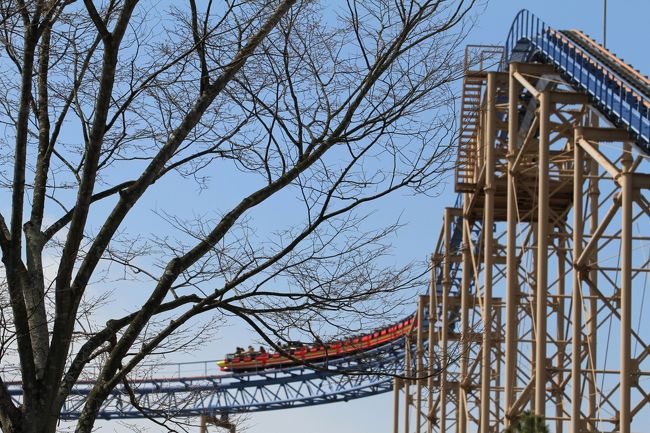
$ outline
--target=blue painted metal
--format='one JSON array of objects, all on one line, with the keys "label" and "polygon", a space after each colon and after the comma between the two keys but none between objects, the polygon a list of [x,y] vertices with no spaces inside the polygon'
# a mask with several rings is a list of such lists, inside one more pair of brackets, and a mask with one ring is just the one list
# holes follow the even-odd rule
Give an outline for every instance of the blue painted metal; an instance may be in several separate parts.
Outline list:
[{"label": "blue painted metal", "polygon": [[578,90],[583,91],[589,95],[592,105],[617,126],[628,130],[638,146],[646,153],[650,153],[650,98],[623,76],[617,73],[605,62],[576,47],[564,39],[561,33],[554,30],[528,10],[522,10],[517,15],[511,26],[506,42],[506,62],[537,60],[552,64],[565,80]]},{"label": "blue painted metal", "polygon": [[[386,345],[314,366],[296,366],[289,368],[238,373],[219,374],[216,370],[216,360],[197,363],[182,363],[142,367],[139,379],[128,382],[140,408],[134,406],[123,386],[118,386],[107,398],[99,414],[100,419],[132,419],[146,416],[159,418],[195,416],[208,413],[237,413],[275,410],[353,400],[392,391],[393,376],[403,374],[406,345],[405,338],[400,338]],[[62,419],[69,420],[78,419],[86,399],[95,383],[91,380],[79,382],[73,389],[62,410]],[[462,218],[457,218],[453,223],[451,249],[458,250],[462,239]],[[8,383],[9,393],[18,403],[22,394],[21,383]],[[452,293],[457,296],[461,278],[454,278]],[[437,281],[436,290],[441,291],[442,285]],[[452,317],[453,324],[458,320],[459,314]]]},{"label": "blue painted metal", "polygon": [[[322,369],[303,366],[273,370],[262,370],[258,372],[198,375],[185,375],[188,364],[168,364],[179,374],[171,376],[146,378],[130,381],[130,386],[144,412],[131,405],[129,396],[122,386],[113,391],[103,406],[99,416],[103,419],[123,419],[148,417],[177,417],[194,416],[209,413],[234,413],[273,410],[351,400],[390,391],[392,387],[392,375],[402,373],[405,347],[404,338],[366,352],[318,365]],[[81,382],[74,388],[63,409],[62,419],[73,420],[79,417],[86,398],[94,385],[92,381]],[[20,383],[11,383],[8,387],[11,395],[18,401],[22,393]],[[216,361],[203,364],[205,369],[216,368]]]}]

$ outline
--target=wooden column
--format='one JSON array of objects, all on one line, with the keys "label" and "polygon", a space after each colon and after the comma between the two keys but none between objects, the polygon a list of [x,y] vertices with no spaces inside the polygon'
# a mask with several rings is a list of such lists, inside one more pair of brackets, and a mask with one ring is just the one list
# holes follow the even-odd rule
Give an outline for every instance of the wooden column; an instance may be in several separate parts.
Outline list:
[{"label": "wooden column", "polygon": [[538,182],[538,221],[536,277],[536,314],[535,327],[536,331],[535,358],[535,413],[545,417],[546,395],[546,362],[547,320],[548,262],[549,234],[549,176],[550,94],[546,91],[542,91],[539,97],[540,106],[539,121]]},{"label": "wooden column", "polygon": [[487,115],[486,119],[487,133],[484,140],[485,168],[485,185],[484,224],[483,228],[484,240],[484,257],[483,308],[482,317],[484,327],[482,341],[481,380],[480,433],[489,433],[490,417],[491,354],[492,302],[494,237],[493,236],[495,184],[494,186],[495,168],[495,157],[494,153],[496,122],[496,107],[495,103],[496,91],[496,73],[488,73],[486,100]]}]

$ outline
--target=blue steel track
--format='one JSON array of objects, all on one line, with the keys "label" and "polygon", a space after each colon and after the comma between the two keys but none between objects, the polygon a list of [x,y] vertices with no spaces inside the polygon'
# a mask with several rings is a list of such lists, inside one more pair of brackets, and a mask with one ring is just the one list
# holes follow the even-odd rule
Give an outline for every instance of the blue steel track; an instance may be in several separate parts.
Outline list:
[{"label": "blue steel track", "polygon": [[[273,410],[353,400],[391,391],[393,383],[392,375],[400,375],[405,369],[405,339],[401,338],[384,346],[315,366],[296,366],[290,368],[239,373],[217,374],[215,362],[205,362],[203,374],[184,374],[184,364],[175,364],[176,374],[157,377],[160,373],[148,373],[129,384],[139,407],[134,406],[124,388],[119,387],[109,396],[100,413],[100,419],[121,419],[149,417],[180,417],[219,413],[237,413]],[[606,60],[576,46],[528,11],[522,9],[513,22],[506,40],[506,65],[510,62],[539,62],[553,65],[560,76],[576,89],[589,95],[592,105],[616,125],[627,130],[641,149],[650,153],[650,99],[647,91],[617,72]],[[77,383],[65,404],[62,418],[70,420],[78,417],[94,382],[90,381]],[[452,249],[459,249],[461,241],[461,220],[455,221],[452,237]],[[19,403],[22,392],[20,383],[8,384],[11,395]],[[459,278],[453,278],[451,292],[459,291]],[[480,227],[472,235],[480,236]],[[436,291],[442,286],[436,281]]]}]

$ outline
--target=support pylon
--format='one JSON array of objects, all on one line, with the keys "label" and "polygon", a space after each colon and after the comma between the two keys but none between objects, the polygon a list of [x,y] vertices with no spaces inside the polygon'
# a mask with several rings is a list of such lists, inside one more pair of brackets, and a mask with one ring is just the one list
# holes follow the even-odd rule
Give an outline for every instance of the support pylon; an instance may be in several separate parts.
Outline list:
[{"label": "support pylon", "polygon": [[436,433],[496,433],[505,429],[525,410],[544,416],[552,431],[578,433],[605,431],[630,433],[639,414],[650,409],[650,335],[642,325],[645,307],[643,293],[650,275],[650,201],[644,195],[650,184],[650,161],[635,148],[628,132],[612,124],[591,103],[587,95],[574,90],[550,64],[511,63],[507,72],[468,69],[463,94],[456,188],[463,195],[458,208],[445,209],[441,238],[433,255],[428,311],[421,310],[420,317],[428,316],[428,328],[419,328],[410,341],[417,343],[416,375],[406,371],[404,383],[415,385],[415,395],[404,400],[406,407],[400,412],[398,394],[395,398],[395,431],[403,424],[405,433],[420,432],[421,425]]}]

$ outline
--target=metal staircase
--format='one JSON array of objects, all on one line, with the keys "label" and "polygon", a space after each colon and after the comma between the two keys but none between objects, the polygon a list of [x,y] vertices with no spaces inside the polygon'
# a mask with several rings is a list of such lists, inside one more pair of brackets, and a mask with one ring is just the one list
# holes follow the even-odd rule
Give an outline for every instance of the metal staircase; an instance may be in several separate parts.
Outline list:
[{"label": "metal staircase", "polygon": [[461,121],[458,148],[455,183],[457,192],[471,191],[475,187],[474,169],[477,158],[477,147],[478,132],[480,120],[480,106],[481,96],[485,81],[485,74],[481,75],[466,75],[463,81],[463,87],[461,101]]},{"label": "metal staircase", "polygon": [[455,171],[455,192],[470,192],[474,190],[476,183],[476,175],[475,171],[476,161],[480,159],[478,141],[478,135],[481,119],[481,98],[486,82],[488,70],[492,70],[502,64],[504,57],[504,48],[500,46],[486,45],[471,45],[466,48],[465,55],[465,73],[462,90],[459,140],[457,152],[457,163]]}]

